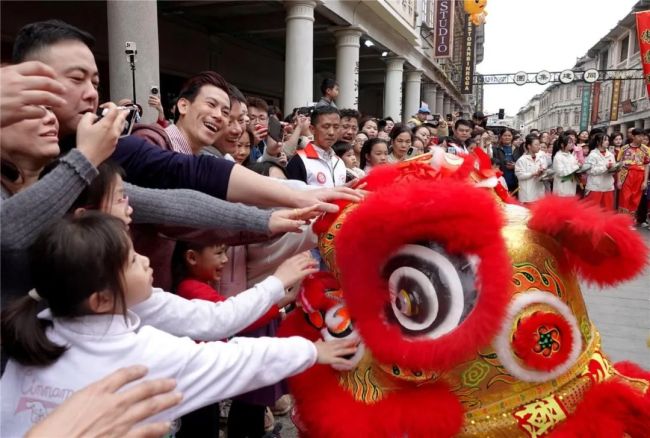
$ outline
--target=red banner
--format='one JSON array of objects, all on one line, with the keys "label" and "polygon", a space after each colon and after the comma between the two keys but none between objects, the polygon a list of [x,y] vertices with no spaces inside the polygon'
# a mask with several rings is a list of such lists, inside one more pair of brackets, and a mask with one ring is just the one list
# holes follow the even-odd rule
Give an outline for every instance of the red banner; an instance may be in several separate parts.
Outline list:
[{"label": "red banner", "polygon": [[643,67],[644,81],[646,85],[648,98],[650,99],[650,10],[636,13],[637,34],[638,36],[641,60]]}]

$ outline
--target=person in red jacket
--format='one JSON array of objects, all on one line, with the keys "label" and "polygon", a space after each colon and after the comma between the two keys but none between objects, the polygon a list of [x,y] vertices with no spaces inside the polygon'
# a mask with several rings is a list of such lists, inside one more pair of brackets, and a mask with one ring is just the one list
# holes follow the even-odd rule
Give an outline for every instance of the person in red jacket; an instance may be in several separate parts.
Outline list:
[{"label": "person in red jacket", "polygon": [[[220,280],[223,269],[228,259],[226,254],[227,246],[223,244],[198,243],[178,241],[172,258],[173,292],[187,299],[200,299],[215,302],[223,301],[227,299],[217,291],[216,286]],[[295,300],[297,292],[295,288],[258,320],[245,329],[243,333],[255,330],[266,325],[272,320],[278,317],[281,309]],[[278,270],[283,269],[281,264]]]},{"label": "person in red jacket", "polygon": [[[228,259],[226,254],[227,246],[223,244],[201,243],[178,241],[172,257],[172,266],[173,292],[187,299],[200,299],[215,302],[223,301],[227,298],[218,292],[216,288]],[[220,413],[219,404],[215,403],[184,416],[181,420],[181,428],[178,437],[211,437],[218,436],[219,417]],[[255,331],[265,326],[280,316],[280,311],[287,305],[295,300],[299,288],[292,288],[276,305],[271,307],[267,313],[242,331],[242,334]],[[251,416],[250,421],[259,423],[260,437],[264,432],[264,422],[265,406],[260,406]],[[293,269],[294,259],[302,257],[310,258],[307,252],[288,259],[277,268],[276,275],[282,270]],[[314,269],[317,261],[313,260]]]}]

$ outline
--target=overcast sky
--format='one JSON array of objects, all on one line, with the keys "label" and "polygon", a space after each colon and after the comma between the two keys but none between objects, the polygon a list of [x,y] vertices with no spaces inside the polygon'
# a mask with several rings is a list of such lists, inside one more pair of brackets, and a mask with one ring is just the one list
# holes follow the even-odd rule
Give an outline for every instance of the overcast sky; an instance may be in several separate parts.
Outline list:
[{"label": "overcast sky", "polygon": [[[484,60],[477,67],[477,72],[482,74],[513,73],[518,71],[535,72],[542,70],[559,71],[574,67],[577,58],[582,56],[631,11],[637,0],[489,0],[486,9],[488,13],[485,29]],[[512,116],[535,95],[543,91],[547,86],[528,84],[523,86],[511,85],[485,85],[484,90],[484,113],[489,114],[496,113],[499,108],[505,108],[506,114]]]}]

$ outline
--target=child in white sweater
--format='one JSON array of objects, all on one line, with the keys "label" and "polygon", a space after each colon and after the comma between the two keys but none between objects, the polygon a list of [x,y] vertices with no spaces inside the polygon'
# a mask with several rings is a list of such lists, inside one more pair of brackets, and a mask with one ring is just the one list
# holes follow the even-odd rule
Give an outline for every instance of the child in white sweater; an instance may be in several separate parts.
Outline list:
[{"label": "child in white sweater", "polygon": [[525,147],[526,153],[519,158],[515,164],[515,173],[519,182],[519,193],[518,198],[521,203],[532,203],[543,197],[545,193],[544,185],[540,178],[546,169],[546,160],[545,156],[539,153],[539,140],[537,136],[533,134],[528,134],[525,139]]},{"label": "child in white sweater", "polygon": [[[299,337],[283,339],[234,339],[227,343],[215,342],[197,344],[188,338],[179,338],[149,326],[140,326],[140,318],[128,308],[147,300],[152,294],[152,271],[147,258],[135,253],[123,223],[102,213],[89,213],[79,218],[62,220],[41,236],[33,246],[31,257],[36,290],[8,307],[2,314],[3,347],[10,359],[0,384],[2,393],[1,436],[20,436],[77,390],[118,368],[136,364],[147,365],[150,378],[176,378],[178,391],[185,397],[180,404],[146,420],[149,421],[171,420],[208,404],[272,383],[300,372],[317,362],[349,367],[351,363],[342,357],[355,353],[356,347],[348,342],[314,343]],[[314,261],[301,255],[290,259],[265,281],[278,284],[280,288],[295,282],[314,270]],[[43,299],[49,308],[37,314],[40,299]]]},{"label": "child in white sweater", "polygon": [[576,191],[577,185],[575,173],[580,167],[579,163],[572,151],[573,147],[569,136],[563,135],[557,141],[554,147],[553,166],[554,173],[553,188],[553,193],[562,197],[571,197],[576,196]]},{"label": "child in white sweater", "polygon": [[586,162],[590,166],[587,172],[587,179],[585,200],[601,206],[605,210],[614,210],[614,190],[615,186],[614,173],[616,160],[612,152],[608,151],[609,145],[609,139],[607,135],[602,133],[598,133],[593,136],[591,142],[594,147],[587,157]]},{"label": "child in white sweater", "polygon": [[[155,287],[150,297],[130,309],[139,317],[142,325],[149,325],[176,336],[185,336],[206,341],[223,340],[236,334],[260,318],[276,303],[285,298],[285,291],[281,284],[268,278],[280,264],[278,258],[270,271],[265,271],[266,275],[257,277],[257,281],[246,290],[224,301],[216,303],[200,299],[189,300]],[[89,211],[98,210],[122,220],[127,227],[131,222],[132,209],[125,195],[121,169],[108,160],[99,166],[99,174],[75,202],[70,211],[79,217]],[[315,217],[317,212],[306,213],[307,218]],[[282,236],[290,241],[292,233]],[[304,251],[303,249],[292,252],[289,256]],[[304,220],[295,220],[296,224],[304,223]],[[284,251],[282,260],[289,258]],[[298,211],[306,212],[314,209],[303,209]],[[297,237],[306,236],[302,232]]]}]

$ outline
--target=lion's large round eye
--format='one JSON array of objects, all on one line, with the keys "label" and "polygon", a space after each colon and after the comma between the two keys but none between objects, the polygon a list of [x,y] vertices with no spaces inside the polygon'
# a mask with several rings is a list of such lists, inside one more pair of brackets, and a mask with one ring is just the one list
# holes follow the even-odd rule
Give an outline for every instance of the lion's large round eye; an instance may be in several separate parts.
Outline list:
[{"label": "lion's large round eye", "polygon": [[390,259],[384,269],[384,274],[387,278],[390,295],[390,309],[388,313],[388,319],[397,323],[404,334],[437,338],[451,331],[461,323],[474,306],[476,295],[475,279],[476,275],[476,260],[471,257],[452,255],[447,253],[438,245],[431,243],[404,245]]}]

